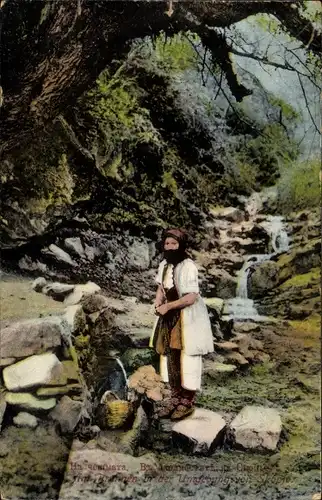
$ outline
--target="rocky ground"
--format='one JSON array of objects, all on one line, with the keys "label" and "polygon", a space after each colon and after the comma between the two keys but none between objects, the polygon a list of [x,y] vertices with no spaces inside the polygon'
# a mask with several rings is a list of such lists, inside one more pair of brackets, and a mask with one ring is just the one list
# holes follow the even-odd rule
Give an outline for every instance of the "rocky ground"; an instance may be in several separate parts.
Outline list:
[{"label": "rocky ground", "polygon": [[[208,222],[208,235],[200,251],[194,252],[214,331],[215,351],[204,358],[203,385],[197,400],[198,413],[179,428],[165,418],[151,419],[153,412],[160,415],[167,396],[153,369],[158,367],[158,358],[147,346],[154,318],[151,298],[153,294],[154,257],[148,252],[149,242],[133,242],[145,251],[145,265],[139,251],[126,254],[133,273],[142,274],[137,288],[122,286],[111,296],[107,289],[91,282],[78,284],[65,277],[62,283],[52,282],[60,276],[53,267],[34,283],[18,275],[2,275],[1,296],[2,360],[0,459],[2,471],[0,482],[1,496],[7,499],[38,498],[49,499],[112,498],[186,499],[194,495],[207,499],[309,499],[319,492],[320,407],[319,402],[320,370],[320,318],[318,313],[319,281],[319,255],[316,232],[318,215],[298,214],[293,225],[289,222],[289,234],[293,235],[290,249],[256,266],[249,278],[248,290],[269,317],[263,323],[250,320],[239,321],[225,317],[225,300],[235,296],[239,270],[250,252],[270,252],[271,237],[265,229],[266,216],[251,213],[251,207],[216,210]],[[45,378],[46,366],[40,380],[27,383],[28,371],[20,379],[19,394],[29,393],[35,396],[37,408],[32,409],[25,399],[14,402],[7,392],[15,393],[13,371],[18,372],[34,356],[49,355],[56,357],[54,365],[69,367],[67,379],[58,386]],[[105,389],[111,388],[124,399],[124,376],[116,357],[122,362],[130,381],[135,413],[120,430],[106,427],[105,416],[93,410]],[[48,323],[48,317],[63,327],[60,340],[51,334],[46,355],[36,331],[40,324]],[[243,437],[233,423],[244,418],[251,434]],[[89,254],[79,258],[79,267],[91,253],[83,240],[70,243]],[[211,429],[203,436],[193,436],[189,422],[194,419],[194,429]],[[140,370],[148,366],[153,370],[138,384]],[[71,380],[70,365],[76,361],[77,380]],[[43,411],[50,398],[55,400],[56,408]],[[38,318],[33,329],[22,320]],[[265,415],[263,427],[258,427],[259,413]],[[145,279],[152,280],[151,289],[143,287]],[[261,438],[259,444],[250,437],[254,432]],[[103,475],[96,469],[100,463],[106,469]],[[14,342],[10,342],[10,331],[15,331]],[[70,253],[76,258],[75,248]]]},{"label": "rocky ground", "polygon": [[[235,323],[232,336],[250,335],[254,342],[261,342],[265,353],[269,355],[269,360],[244,368],[241,364],[235,372],[214,371],[214,363],[229,366],[226,349],[217,350],[217,361],[211,356],[206,359],[203,389],[196,406],[214,411],[230,422],[246,404],[278,409],[283,423],[283,430],[277,450],[267,454],[234,450],[224,443],[210,456],[189,456],[169,446],[169,436],[148,450],[141,446],[138,452],[137,465],[133,466],[135,460],[116,444],[114,451],[111,442],[119,442],[120,432],[114,431],[105,433],[106,443],[102,445],[104,430],[100,434],[100,444],[97,451],[97,437],[93,436],[90,447],[95,452],[92,458],[95,464],[102,449],[108,450],[110,460],[115,464],[116,457],[122,465],[125,460],[130,460],[129,470],[134,471],[124,477],[115,477],[113,481],[98,479],[80,478],[71,484],[66,476],[60,498],[79,498],[90,493],[91,497],[128,498],[142,497],[157,499],[167,493],[167,499],[187,498],[196,493],[201,498],[292,498],[305,499],[319,491],[318,477],[319,459],[319,339],[318,318],[304,321],[272,323],[268,325],[257,324],[253,322]],[[5,423],[1,436],[1,454],[2,470],[1,491],[5,498],[58,498],[58,485],[62,482],[72,438],[65,435],[43,422],[32,432],[25,428],[17,428]],[[146,338],[153,317],[146,305],[136,304],[135,298],[121,301],[108,299],[111,308],[117,315],[119,328],[137,331],[132,337],[139,343]],[[147,362],[144,349],[132,346],[124,357],[128,372]],[[39,296],[36,292],[30,291],[31,296]],[[138,349],[141,356],[138,361]]]}]

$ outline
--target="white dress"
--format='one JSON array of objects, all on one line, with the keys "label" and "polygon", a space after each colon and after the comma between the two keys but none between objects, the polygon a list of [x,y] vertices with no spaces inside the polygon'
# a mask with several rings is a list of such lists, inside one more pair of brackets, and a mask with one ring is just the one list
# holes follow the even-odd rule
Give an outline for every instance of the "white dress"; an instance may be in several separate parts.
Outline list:
[{"label": "white dress", "polygon": [[[199,292],[198,275],[197,267],[191,259],[186,259],[176,266],[174,276],[174,284],[172,279],[173,273],[173,266],[169,265],[163,284],[166,288],[171,288],[175,284],[180,299],[186,293],[194,293],[198,294],[194,304],[181,309],[181,327],[183,348],[181,351],[181,384],[185,389],[194,390],[201,389],[202,360],[202,355],[206,354],[214,351],[213,337],[209,318],[207,308]],[[166,356],[160,355],[160,373],[164,382],[168,382],[167,360]],[[167,261],[163,260],[159,266],[158,272],[156,278],[156,282],[161,286],[164,267]],[[153,348],[153,340],[156,328],[158,322],[158,318],[156,318],[149,344]]]}]

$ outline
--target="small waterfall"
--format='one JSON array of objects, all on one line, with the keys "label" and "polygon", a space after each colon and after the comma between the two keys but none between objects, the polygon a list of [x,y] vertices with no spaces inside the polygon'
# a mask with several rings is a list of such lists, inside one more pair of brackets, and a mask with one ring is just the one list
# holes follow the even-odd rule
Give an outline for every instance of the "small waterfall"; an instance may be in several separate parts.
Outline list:
[{"label": "small waterfall", "polygon": [[105,373],[99,378],[99,382],[97,386],[96,393],[99,400],[102,398],[105,393],[111,391],[115,393],[121,399],[127,399],[128,385],[128,380],[126,372],[122,362],[119,358],[115,356],[107,357],[107,361],[105,363]]},{"label": "small waterfall", "polygon": [[278,216],[271,216],[267,218],[268,226],[271,238],[271,242],[274,253],[278,253],[287,252],[289,249],[289,239],[282,217]]},{"label": "small waterfall", "polygon": [[274,254],[285,252],[289,251],[289,243],[290,245],[289,237],[287,233],[283,219],[281,216],[268,216],[266,221],[261,223],[261,225],[267,232],[270,236],[271,240],[271,243]]},{"label": "small waterfall", "polygon": [[120,367],[124,376],[125,384],[127,388],[128,386],[128,380],[126,372],[123,364],[120,360],[119,358],[115,358],[115,359],[117,363]]},{"label": "small waterfall", "polygon": [[270,236],[270,240],[273,251],[273,254],[263,254],[251,255],[247,257],[242,268],[239,272],[237,278],[237,282],[236,297],[226,301],[226,314],[230,317],[236,320],[248,320],[263,321],[267,318],[258,314],[253,300],[248,298],[248,281],[249,273],[254,265],[271,259],[272,256],[289,250],[289,238],[282,217],[278,216],[269,216],[266,221],[261,224],[266,230]]},{"label": "small waterfall", "polygon": [[255,263],[262,262],[272,257],[268,254],[256,255],[252,255],[248,257],[240,271],[237,278],[238,282],[235,298],[227,300],[226,303],[227,314],[236,320],[241,319],[251,319],[261,321],[265,319],[266,317],[258,315],[255,305],[253,300],[248,298],[248,288],[247,286],[249,273]]}]

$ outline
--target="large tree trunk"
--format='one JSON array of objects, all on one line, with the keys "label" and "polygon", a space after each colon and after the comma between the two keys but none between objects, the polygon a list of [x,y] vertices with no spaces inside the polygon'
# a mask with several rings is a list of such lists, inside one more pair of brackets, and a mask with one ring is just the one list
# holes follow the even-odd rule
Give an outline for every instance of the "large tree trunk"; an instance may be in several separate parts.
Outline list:
[{"label": "large tree trunk", "polygon": [[[209,36],[209,27],[216,26],[225,27],[259,12],[272,12],[296,35],[304,42],[310,42],[313,49],[318,47],[320,39],[300,16],[297,9],[284,2],[257,1],[237,2],[233,1],[185,2],[156,1],[150,0],[138,2],[134,0],[122,1],[94,0],[23,0],[2,0],[0,6],[3,15],[1,48],[2,123],[0,135],[0,156],[5,155],[14,148],[19,147],[49,121],[55,118],[61,111],[74,104],[77,97],[93,83],[99,74],[111,61],[129,49],[129,42],[136,38],[157,34],[161,30],[172,32],[190,29],[201,35],[202,39],[210,43],[217,38]],[[242,86],[235,85],[236,91],[241,92],[241,97],[248,94]],[[230,65],[221,60],[222,65],[229,71]],[[209,48],[216,55],[216,43]],[[231,71],[230,80],[234,86]],[[301,20],[305,29],[301,30]]]}]

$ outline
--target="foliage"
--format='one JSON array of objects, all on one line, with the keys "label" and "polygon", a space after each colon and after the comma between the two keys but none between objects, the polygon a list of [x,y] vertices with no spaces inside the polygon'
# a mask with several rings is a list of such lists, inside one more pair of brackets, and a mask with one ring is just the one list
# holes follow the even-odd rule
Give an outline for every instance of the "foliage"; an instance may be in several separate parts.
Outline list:
[{"label": "foliage", "polygon": [[309,285],[320,281],[321,277],[321,270],[318,268],[313,268],[310,272],[303,274],[297,274],[283,283],[282,282],[281,289],[286,289],[292,287],[298,287],[303,289],[304,287],[308,287]]},{"label": "foliage", "polygon": [[173,173],[170,171],[166,171],[168,172],[164,172],[163,177],[162,187],[167,188],[175,195],[177,194],[178,188],[177,183],[174,177],[173,178]]},{"label": "foliage", "polygon": [[[274,184],[278,176],[285,166],[289,165],[297,158],[299,153],[297,145],[293,140],[288,137],[283,127],[278,124],[271,124],[266,126],[258,137],[247,139],[237,151],[233,151],[230,156],[231,161],[226,171],[225,179],[228,185],[232,189],[241,191],[247,194],[264,186],[268,186]],[[290,106],[289,113],[293,113]]]},{"label": "foliage", "polygon": [[140,42],[140,56],[148,62],[149,67],[162,71],[168,75],[175,75],[191,68],[197,68],[198,62],[198,55],[194,48],[194,44],[200,40],[194,33],[189,32],[176,34],[171,37],[167,36],[163,31],[154,39],[152,45],[149,39],[145,39],[144,43]]},{"label": "foliage", "polygon": [[292,169],[285,169],[282,174],[277,186],[278,190],[278,200],[277,198],[278,210],[282,213],[289,213],[293,211],[318,207],[321,201],[321,182],[319,179],[321,165],[319,160],[312,160],[308,162],[300,162],[293,166]]},{"label": "foliage", "polygon": [[248,20],[248,22],[254,21],[253,22],[253,24],[258,26],[264,31],[274,34],[282,33],[282,26],[280,22],[273,16],[269,14],[259,14]]},{"label": "foliage", "polygon": [[282,99],[275,96],[270,95],[269,94],[268,99],[271,105],[275,107],[278,107],[281,113],[282,117],[282,119],[284,118],[291,121],[295,122],[299,121],[300,117],[300,112],[296,111],[294,107],[289,104]]}]

